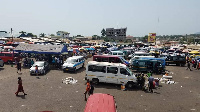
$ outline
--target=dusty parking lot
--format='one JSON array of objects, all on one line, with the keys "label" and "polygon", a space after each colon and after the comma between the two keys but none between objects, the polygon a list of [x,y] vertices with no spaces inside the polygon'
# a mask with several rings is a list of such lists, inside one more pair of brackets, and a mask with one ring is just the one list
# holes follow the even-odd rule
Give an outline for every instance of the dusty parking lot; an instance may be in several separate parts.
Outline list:
[{"label": "dusty parking lot", "polygon": [[[60,70],[50,70],[47,74],[43,76],[38,76],[41,78],[39,79],[35,76],[30,76],[29,69],[22,69],[22,74],[16,74],[16,68],[9,66],[11,65],[6,65],[2,68],[0,68],[0,101],[0,112],[36,112],[43,111],[66,112],[83,112],[85,107],[86,101],[84,101],[84,92],[86,87],[84,78],[85,74],[84,68],[77,71],[77,73],[64,73]],[[174,82],[175,81],[179,83],[175,84],[161,84],[161,87],[155,90],[154,89],[155,93],[147,93],[136,88],[131,90],[125,91],[120,90],[120,86],[118,86],[111,84],[101,84],[95,87],[94,93],[106,93],[115,96],[117,107],[118,112],[143,112],[147,111],[158,112],[184,112],[193,111],[200,112],[200,90],[199,86],[200,82],[200,78],[199,75],[200,71],[194,70],[193,71],[185,70],[186,67],[167,66],[167,70],[169,70],[172,74]],[[28,95],[24,97],[22,93],[17,98],[14,93],[16,92],[17,88],[17,77],[21,76],[23,81],[24,90]],[[78,80],[77,84],[71,85],[67,85],[62,83],[62,79],[70,76]],[[154,75],[155,78],[160,76]]]}]

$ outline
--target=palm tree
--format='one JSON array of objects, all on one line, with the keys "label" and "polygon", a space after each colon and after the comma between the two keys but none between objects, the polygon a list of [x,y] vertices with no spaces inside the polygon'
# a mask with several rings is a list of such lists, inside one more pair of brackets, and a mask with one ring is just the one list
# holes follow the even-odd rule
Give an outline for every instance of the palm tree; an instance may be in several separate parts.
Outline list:
[{"label": "palm tree", "polygon": [[26,32],[22,31],[20,32],[18,32],[25,35]]},{"label": "palm tree", "polygon": [[41,32],[40,37],[45,37],[46,34],[42,33]]}]

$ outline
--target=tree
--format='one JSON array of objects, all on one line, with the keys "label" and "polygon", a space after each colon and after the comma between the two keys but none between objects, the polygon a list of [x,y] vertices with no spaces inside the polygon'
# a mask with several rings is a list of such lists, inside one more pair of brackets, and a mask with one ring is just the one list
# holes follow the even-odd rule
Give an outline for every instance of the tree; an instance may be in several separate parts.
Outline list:
[{"label": "tree", "polygon": [[41,32],[40,37],[45,37],[46,34],[42,33]]},{"label": "tree", "polygon": [[56,36],[53,34],[49,35],[52,36]]},{"label": "tree", "polygon": [[27,33],[27,37],[33,37],[35,36],[31,33]]},{"label": "tree", "polygon": [[18,33],[20,33],[22,34],[18,37],[27,37],[26,33],[25,35],[26,32],[22,31]]},{"label": "tree", "polygon": [[106,37],[104,37],[104,41],[109,42],[109,39]]},{"label": "tree", "polygon": [[97,35],[93,35],[92,38],[92,40],[96,40],[97,39]]},{"label": "tree", "polygon": [[104,28],[103,28],[101,32],[102,37],[105,37],[106,36],[106,32]]},{"label": "tree", "polygon": [[27,32],[22,31],[18,33],[24,34]]}]

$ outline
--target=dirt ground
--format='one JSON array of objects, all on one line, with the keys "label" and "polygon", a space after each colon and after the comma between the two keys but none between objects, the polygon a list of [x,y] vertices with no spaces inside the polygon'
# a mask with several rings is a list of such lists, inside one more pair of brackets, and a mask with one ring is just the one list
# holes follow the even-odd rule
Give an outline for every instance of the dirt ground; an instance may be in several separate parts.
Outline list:
[{"label": "dirt ground", "polygon": [[[85,107],[86,101],[84,101],[84,92],[86,87],[84,78],[85,76],[85,69],[83,68],[77,71],[77,73],[64,73],[60,70],[50,70],[47,74],[43,76],[39,76],[39,79],[34,76],[30,76],[29,69],[22,69],[22,74],[17,74],[16,68],[6,64],[3,68],[0,68],[0,105],[0,112],[36,112],[43,111],[66,112],[83,112]],[[152,93],[144,92],[137,88],[131,90],[125,91],[120,90],[120,86],[112,84],[105,84],[101,83],[95,87],[94,93],[105,93],[113,95],[115,98],[118,112],[143,112],[147,111],[156,112],[186,112],[193,111],[200,112],[200,90],[199,86],[200,82],[199,71],[197,70],[190,71],[186,70],[186,67],[171,66],[167,66],[166,69],[170,71],[174,81],[178,83],[174,84],[162,84]],[[21,93],[19,97],[16,97],[14,93],[17,91],[17,79],[19,76],[22,77],[24,90],[29,95],[25,96]],[[73,85],[69,85],[62,83],[62,79],[68,77],[72,77],[79,81]],[[158,75],[152,75],[155,77],[161,77]]]}]

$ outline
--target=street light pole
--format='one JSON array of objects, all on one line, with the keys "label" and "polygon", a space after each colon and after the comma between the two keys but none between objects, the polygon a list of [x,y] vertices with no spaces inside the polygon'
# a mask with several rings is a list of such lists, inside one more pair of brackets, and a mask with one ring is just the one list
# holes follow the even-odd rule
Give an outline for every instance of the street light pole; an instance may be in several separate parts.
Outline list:
[{"label": "street light pole", "polygon": [[63,39],[62,39],[64,43],[64,33],[63,35]]},{"label": "street light pole", "polygon": [[13,31],[11,27],[11,31],[12,41],[13,43],[13,36],[12,31]]}]

